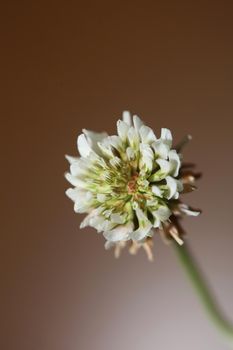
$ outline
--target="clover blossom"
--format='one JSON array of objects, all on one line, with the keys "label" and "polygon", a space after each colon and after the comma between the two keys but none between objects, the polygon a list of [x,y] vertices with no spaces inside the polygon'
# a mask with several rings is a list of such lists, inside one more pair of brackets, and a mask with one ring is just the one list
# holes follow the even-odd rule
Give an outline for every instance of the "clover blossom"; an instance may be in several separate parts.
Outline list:
[{"label": "clover blossom", "polygon": [[75,187],[67,189],[66,194],[74,203],[74,211],[78,213],[88,213],[79,227],[91,226],[103,234],[106,240],[105,247],[109,248],[115,245],[115,257],[119,256],[122,249],[129,243],[129,252],[134,255],[140,247],[144,248],[149,259],[153,259],[151,248],[153,244],[152,237],[156,231],[167,241],[175,239],[179,245],[183,244],[182,237],[184,233],[178,222],[179,217],[185,215],[197,216],[200,212],[192,209],[180,201],[180,194],[191,191],[195,189],[195,180],[196,176],[186,165],[182,165],[180,151],[185,143],[190,137],[175,148],[172,147],[172,135],[170,129],[162,128],[160,138],[156,137],[152,129],[144,124],[138,116],[131,117],[130,112],[124,111],[122,120],[117,121],[117,135],[110,136],[105,133],[97,133],[84,129],[82,134],[78,137],[77,144],[80,157],[65,156],[70,164],[70,172],[65,173],[66,179]]}]

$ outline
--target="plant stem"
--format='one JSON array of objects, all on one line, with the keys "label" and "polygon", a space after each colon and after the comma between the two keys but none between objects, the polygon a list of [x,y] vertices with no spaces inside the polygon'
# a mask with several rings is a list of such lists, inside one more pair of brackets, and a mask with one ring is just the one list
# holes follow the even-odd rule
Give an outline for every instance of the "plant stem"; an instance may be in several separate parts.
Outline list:
[{"label": "plant stem", "polygon": [[174,242],[174,246],[177,254],[181,263],[190,279],[199,297],[199,298],[207,312],[210,318],[218,329],[226,338],[231,346],[233,347],[233,327],[228,320],[224,317],[217,304],[214,297],[211,293],[205,280],[190,252],[188,248],[186,243],[181,246]]}]

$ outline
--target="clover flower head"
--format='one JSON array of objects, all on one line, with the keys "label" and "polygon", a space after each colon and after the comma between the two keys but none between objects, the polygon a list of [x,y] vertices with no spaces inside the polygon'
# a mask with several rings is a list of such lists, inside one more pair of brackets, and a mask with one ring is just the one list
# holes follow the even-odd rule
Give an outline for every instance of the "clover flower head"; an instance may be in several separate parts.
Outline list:
[{"label": "clover flower head", "polygon": [[189,136],[176,147],[171,146],[173,139],[170,129],[161,128],[161,134],[158,139],[152,129],[144,124],[136,114],[132,118],[128,111],[123,111],[123,117],[117,123],[117,135],[110,136],[105,133],[97,133],[84,129],[82,134],[78,136],[77,144],[80,157],[65,156],[70,164],[70,172],[65,173],[66,179],[74,186],[66,191],[67,196],[74,202],[74,212],[87,214],[80,227],[90,226],[103,234],[106,240],[105,248],[115,247],[115,256],[119,256],[122,249],[129,243],[129,252],[134,255],[140,247],[144,248],[149,259],[153,259],[151,248],[153,244],[152,237],[156,231],[167,241],[176,240],[178,244],[183,244],[182,237],[184,233],[178,222],[178,218],[184,214],[196,216],[201,212],[194,210],[180,201],[180,194],[195,190],[195,179],[197,175],[190,170],[182,161],[180,150],[189,138]]}]

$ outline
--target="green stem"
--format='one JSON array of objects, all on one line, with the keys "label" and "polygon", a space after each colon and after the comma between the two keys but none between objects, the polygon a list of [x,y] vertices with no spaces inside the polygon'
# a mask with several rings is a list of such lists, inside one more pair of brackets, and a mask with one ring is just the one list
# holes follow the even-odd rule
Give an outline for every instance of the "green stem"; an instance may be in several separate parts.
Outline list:
[{"label": "green stem", "polygon": [[186,243],[181,246],[174,242],[174,246],[180,261],[189,277],[199,297],[199,298],[211,319],[218,329],[226,338],[229,342],[233,348],[233,327],[227,319],[223,315],[216,303],[215,299],[212,295],[202,274],[199,270],[195,261],[190,253]]}]

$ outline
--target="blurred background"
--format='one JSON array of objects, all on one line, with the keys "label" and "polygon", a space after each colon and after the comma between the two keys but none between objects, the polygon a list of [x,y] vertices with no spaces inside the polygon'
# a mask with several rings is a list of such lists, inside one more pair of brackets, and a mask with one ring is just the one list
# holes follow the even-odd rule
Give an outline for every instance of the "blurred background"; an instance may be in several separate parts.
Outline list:
[{"label": "blurred background", "polygon": [[154,247],[155,262],[149,264],[143,251],[133,258],[125,251],[119,260],[114,260],[113,251],[104,251],[104,239],[92,229],[78,229],[82,217],[74,213],[72,202],[63,194],[69,186],[64,179],[64,172],[69,168],[63,154],[77,155],[76,138],[83,128],[115,133],[115,123],[125,109],[138,114],[159,136],[161,127],[170,127],[177,142],[188,133],[192,134],[193,140],[184,151],[185,160],[197,163],[197,169],[205,173],[197,191],[185,197],[187,203],[204,210],[199,218],[186,218],[183,224],[188,234],[188,241],[223,309],[233,321],[232,191],[233,63],[232,21],[233,7],[231,1],[151,1],[147,2],[67,1],[7,1],[1,8],[1,102],[0,106],[2,167],[1,176],[1,314],[2,318],[0,348],[6,350],[89,350],[148,349],[211,350],[228,349],[209,322],[180,265],[172,248],[166,246],[156,236]]}]

